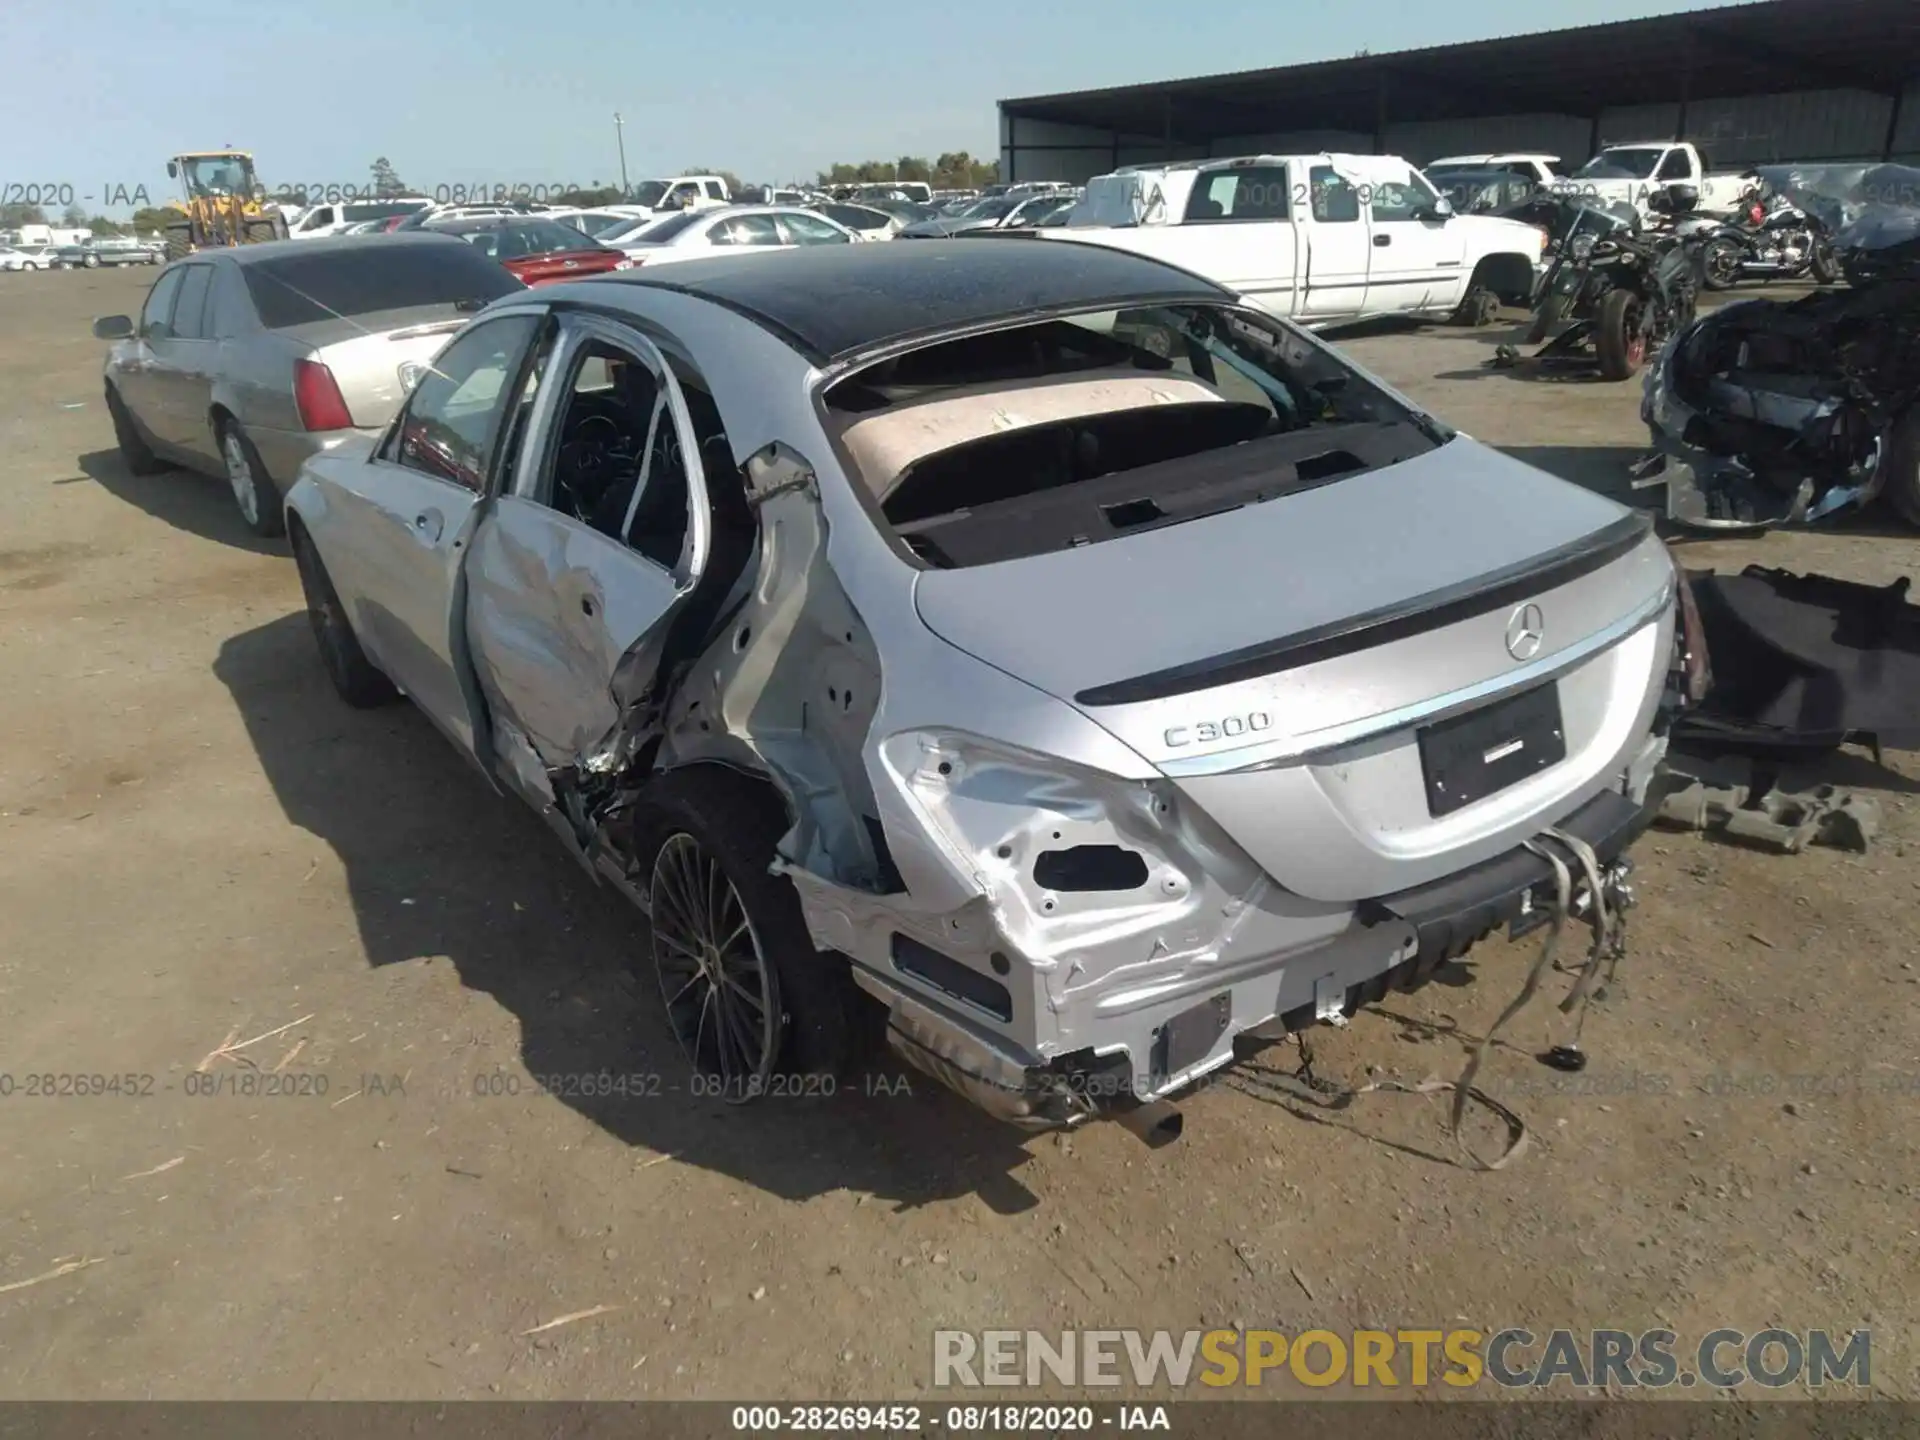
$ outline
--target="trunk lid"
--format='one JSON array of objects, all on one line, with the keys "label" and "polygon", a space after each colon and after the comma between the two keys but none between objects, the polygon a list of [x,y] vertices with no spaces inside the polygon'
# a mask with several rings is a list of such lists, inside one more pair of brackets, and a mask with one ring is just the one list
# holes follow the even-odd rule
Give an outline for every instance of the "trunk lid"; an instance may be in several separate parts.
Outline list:
[{"label": "trunk lid", "polygon": [[502,262],[516,277],[529,286],[575,279],[614,270],[626,257],[617,251],[593,249],[514,258]]},{"label": "trunk lid", "polygon": [[[1673,565],[1644,517],[1460,437],[1425,455],[1310,490],[1184,524],[1027,559],[920,575],[915,600],[924,623],[951,644],[1079,708],[1162,771],[1282,885],[1313,900],[1352,901],[1425,884],[1512,847],[1618,779],[1621,763],[1644,742],[1668,662]],[[1448,738],[1421,733],[1453,716],[1487,710],[1546,687],[1553,697],[1517,707],[1514,726],[1543,705],[1558,716],[1558,736],[1527,734],[1519,758],[1495,754],[1515,737],[1465,738],[1467,803],[1437,800],[1430,788]]]},{"label": "trunk lid", "polygon": [[410,386],[409,375],[432,360],[473,315],[444,303],[355,317],[313,322],[275,332],[331,371],[357,427],[366,428],[385,426],[398,411]]}]

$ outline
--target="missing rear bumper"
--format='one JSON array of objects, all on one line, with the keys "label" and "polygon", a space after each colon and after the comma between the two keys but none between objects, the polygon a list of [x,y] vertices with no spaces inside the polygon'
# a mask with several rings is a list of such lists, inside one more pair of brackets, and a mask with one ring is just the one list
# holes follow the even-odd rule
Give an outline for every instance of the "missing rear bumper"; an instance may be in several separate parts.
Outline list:
[{"label": "missing rear bumper", "polygon": [[[1473,944],[1505,925],[1517,936],[1546,923],[1550,913],[1544,901],[1554,890],[1554,871],[1542,856],[1522,847],[1436,883],[1365,903],[1361,918],[1375,924],[1394,919],[1414,926],[1418,950],[1404,968],[1417,980],[1427,978],[1438,965],[1464,954]],[[1617,864],[1629,846],[1649,827],[1659,808],[1657,796],[1639,804],[1620,792],[1606,790],[1561,822],[1560,829],[1585,841],[1614,876],[1613,884],[1624,887],[1627,868]]]}]

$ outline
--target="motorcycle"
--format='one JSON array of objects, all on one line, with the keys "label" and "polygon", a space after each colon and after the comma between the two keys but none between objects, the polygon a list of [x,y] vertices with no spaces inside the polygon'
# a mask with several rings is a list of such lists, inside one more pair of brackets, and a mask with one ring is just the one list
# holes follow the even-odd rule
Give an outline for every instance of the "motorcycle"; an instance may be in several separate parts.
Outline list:
[{"label": "motorcycle", "polygon": [[1746,191],[1737,217],[1717,227],[1707,238],[1701,254],[1701,284],[1708,290],[1723,291],[1746,279],[1794,279],[1808,275],[1819,285],[1835,284],[1842,274],[1829,231],[1822,222],[1783,196],[1772,195],[1763,182]]},{"label": "motorcycle", "polygon": [[[1700,239],[1668,228],[1643,231],[1632,206],[1602,206],[1577,196],[1556,199],[1561,216],[1549,245],[1555,257],[1535,292],[1535,318],[1527,343],[1540,343],[1563,321],[1571,322],[1530,358],[1540,362],[1594,365],[1604,380],[1626,380],[1635,374],[1671,337],[1693,321],[1697,302],[1695,275]],[[1662,218],[1683,214],[1698,198],[1692,186],[1675,185],[1649,198],[1648,207]],[[1509,368],[1523,358],[1511,347],[1501,346],[1492,363]]]}]

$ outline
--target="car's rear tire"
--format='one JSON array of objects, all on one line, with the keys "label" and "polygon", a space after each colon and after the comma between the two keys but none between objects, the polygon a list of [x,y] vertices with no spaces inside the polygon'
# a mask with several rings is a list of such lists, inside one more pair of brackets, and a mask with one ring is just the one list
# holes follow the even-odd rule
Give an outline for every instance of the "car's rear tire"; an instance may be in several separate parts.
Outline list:
[{"label": "car's rear tire", "polygon": [[355,709],[372,709],[395,702],[401,694],[388,677],[368,659],[358,641],[321,560],[303,529],[294,527],[291,544],[308,609],[309,618],[327,675],[343,701]]},{"label": "car's rear tire", "polygon": [[1881,493],[1884,499],[1907,524],[1920,529],[1920,409],[1911,411],[1894,426],[1883,462],[1888,474]]},{"label": "car's rear tire", "polygon": [[1596,313],[1594,338],[1599,372],[1602,378],[1611,381],[1627,380],[1638,372],[1646,358],[1646,343],[1641,314],[1643,301],[1628,290],[1610,290],[1602,299]]},{"label": "car's rear tire", "polygon": [[253,533],[264,538],[275,538],[285,533],[284,500],[252,442],[238,421],[225,416],[217,424],[216,435],[226,476],[241,515]]},{"label": "car's rear tire", "polygon": [[[836,1077],[857,1054],[859,994],[845,957],[814,950],[792,882],[769,871],[777,842],[790,823],[779,797],[761,782],[720,767],[700,767],[662,776],[644,793],[633,826],[634,858],[654,906],[648,950],[671,1030],[711,1092],[739,1102],[767,1092],[771,1076]],[[680,904],[675,899],[697,887],[712,903]],[[823,1093],[830,1085],[803,1087],[800,1093]]]},{"label": "car's rear tire", "polygon": [[136,421],[111,382],[105,385],[105,401],[114,430],[118,451],[131,474],[142,476],[159,473],[169,468],[152,450],[142,434]]}]

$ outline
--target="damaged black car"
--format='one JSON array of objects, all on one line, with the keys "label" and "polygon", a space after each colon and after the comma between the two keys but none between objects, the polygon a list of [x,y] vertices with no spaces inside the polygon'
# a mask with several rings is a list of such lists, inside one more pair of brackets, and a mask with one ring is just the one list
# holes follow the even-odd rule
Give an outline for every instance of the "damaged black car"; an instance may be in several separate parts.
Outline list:
[{"label": "damaged black car", "polygon": [[1727,306],[1684,329],[1647,373],[1642,408],[1654,448],[1634,469],[1635,488],[1665,487],[1668,518],[1695,529],[1748,529],[1803,522],[1866,506],[1881,497],[1907,523],[1920,527],[1920,175],[1913,166],[1877,165],[1763,169],[1762,178],[1832,230],[1839,263],[1851,285],[1786,304],[1757,300]]}]

